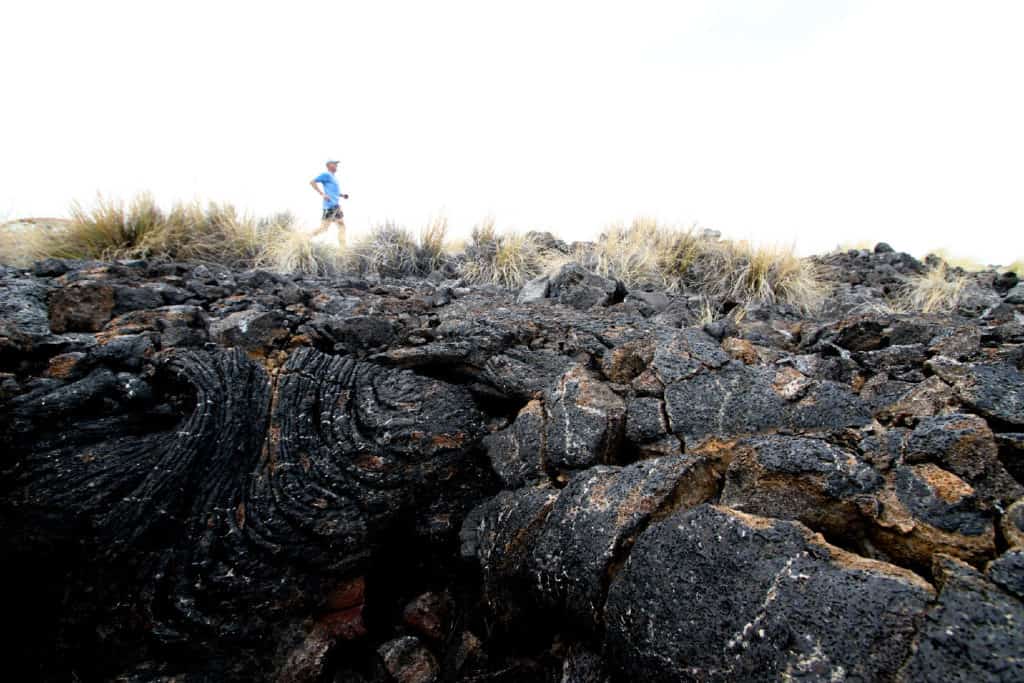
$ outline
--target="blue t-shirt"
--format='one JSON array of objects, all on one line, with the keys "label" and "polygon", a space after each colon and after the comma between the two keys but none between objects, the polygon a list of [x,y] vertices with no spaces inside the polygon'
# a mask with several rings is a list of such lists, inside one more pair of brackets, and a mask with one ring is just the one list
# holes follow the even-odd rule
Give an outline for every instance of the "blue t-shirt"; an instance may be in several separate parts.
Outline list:
[{"label": "blue t-shirt", "polygon": [[313,182],[321,183],[323,187],[324,191],[327,196],[323,201],[323,208],[325,209],[339,206],[339,200],[340,192],[338,184],[334,174],[328,172],[324,172],[315,178]]}]

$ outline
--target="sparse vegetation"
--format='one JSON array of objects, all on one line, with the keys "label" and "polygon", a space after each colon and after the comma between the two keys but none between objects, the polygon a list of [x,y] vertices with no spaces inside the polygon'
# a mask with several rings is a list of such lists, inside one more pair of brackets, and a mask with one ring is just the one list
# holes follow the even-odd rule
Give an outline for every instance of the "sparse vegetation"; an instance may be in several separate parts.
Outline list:
[{"label": "sparse vegetation", "polygon": [[347,250],[345,260],[347,267],[363,274],[371,273],[384,277],[399,277],[418,274],[417,258],[418,248],[416,240],[408,229],[389,221],[375,227]]},{"label": "sparse vegetation", "polygon": [[257,265],[282,273],[301,273],[315,275],[333,275],[343,268],[342,255],[337,248],[315,242],[309,233],[297,230],[289,230],[279,239],[274,241],[262,252],[257,260]]},{"label": "sparse vegetation", "polygon": [[[416,234],[391,221],[377,226],[346,250],[314,242],[289,213],[260,218],[244,214],[228,204],[177,203],[164,212],[147,193],[124,203],[100,197],[92,206],[73,205],[70,219],[28,219],[0,225],[0,261],[21,267],[46,256],[80,259],[150,258],[213,263],[239,268],[264,267],[280,271],[326,275],[344,271],[387,277],[424,276],[441,269],[475,284],[492,284],[515,290],[528,280],[573,260],[600,275],[619,279],[629,287],[652,284],[672,292],[700,295],[705,304],[704,317],[712,319],[723,304],[788,303],[808,313],[819,309],[829,292],[815,261],[798,257],[792,248],[757,246],[747,242],[722,240],[693,228],[682,229],[645,218],[607,228],[595,242],[579,245],[571,255],[552,251],[533,235],[499,231],[492,217],[475,226],[468,240],[449,240],[449,224],[443,216],[435,217]],[[940,265],[910,280],[892,303],[893,310],[932,312],[952,311],[958,306],[969,278],[961,271],[982,268],[977,264],[955,259],[940,250]],[[1024,260],[1003,267],[1024,276]]]},{"label": "sparse vegetation", "polygon": [[451,257],[450,245],[446,241],[448,227],[446,218],[438,217],[431,221],[420,231],[418,240],[407,228],[390,221],[376,226],[343,254],[343,260],[348,269],[365,274],[371,273],[384,277],[426,276],[435,270],[442,269]]},{"label": "sparse vegetation", "polygon": [[0,263],[20,267],[27,267],[35,261],[49,256],[50,233],[64,229],[67,221],[63,219],[49,218],[32,218],[10,221],[0,224]]},{"label": "sparse vegetation", "polygon": [[1024,259],[1020,259],[1007,266],[1005,270],[1009,272],[1014,272],[1020,277],[1024,277]]},{"label": "sparse vegetation", "polygon": [[259,219],[239,212],[230,204],[210,203],[205,208],[197,203],[176,204],[165,217],[160,227],[145,234],[135,249],[130,251],[130,255],[144,257],[165,257],[181,260],[219,263],[236,267],[251,267],[267,257],[268,250],[280,254],[283,243],[297,244],[292,236],[296,231],[295,218],[286,212]]},{"label": "sparse vegetation", "polygon": [[465,250],[465,261],[463,265],[463,276],[470,282],[478,284],[492,284],[514,289],[521,287],[523,283],[541,274],[545,269],[546,262],[543,253],[532,236],[515,233],[498,234],[493,219],[487,219],[473,228],[471,239]]},{"label": "sparse vegetation", "polygon": [[912,277],[904,288],[897,302],[898,309],[928,313],[951,312],[958,307],[968,280],[966,275],[952,273],[944,262],[922,275]]},{"label": "sparse vegetation", "polygon": [[818,310],[829,291],[813,261],[798,257],[792,247],[758,247],[746,242],[714,242],[710,248],[710,253],[723,254],[718,258],[724,269],[705,269],[708,284],[703,288],[709,295],[718,295],[725,299],[742,302],[785,303],[791,304],[806,312]]},{"label": "sparse vegetation", "polygon": [[812,311],[820,307],[828,291],[813,261],[798,257],[792,248],[756,246],[746,242],[723,241],[703,235],[694,228],[682,229],[660,225],[651,219],[637,219],[627,229],[617,225],[605,231],[593,246],[573,256],[584,266],[602,275],[622,280],[628,286],[652,281],[674,292],[688,291],[721,301],[775,303],[790,303],[805,311]]},{"label": "sparse vegetation", "polygon": [[720,312],[717,307],[712,304],[712,302],[707,299],[701,299],[697,324],[704,325],[708,325],[714,322],[720,318]]},{"label": "sparse vegetation", "polygon": [[652,242],[657,236],[657,226],[652,222],[637,220],[628,228],[618,225],[608,228],[592,246],[577,249],[572,258],[588,269],[602,276],[618,279],[628,286],[632,286],[645,282],[660,282],[662,278],[657,263],[658,251]]},{"label": "sparse vegetation", "polygon": [[448,245],[446,241],[448,230],[448,222],[444,216],[437,216],[422,228],[420,232],[417,258],[419,271],[426,274],[441,268],[449,258]]},{"label": "sparse vegetation", "polygon": [[258,219],[238,212],[232,205],[212,203],[205,207],[197,203],[178,203],[165,213],[148,194],[141,194],[126,203],[100,197],[90,208],[77,203],[71,207],[71,220],[32,232],[32,236],[21,241],[11,260],[24,262],[46,257],[78,259],[111,259],[140,257],[201,262],[213,262],[231,267],[251,267],[263,258],[268,248],[279,243],[294,230],[294,218],[288,213]]},{"label": "sparse vegetation", "polygon": [[113,259],[134,255],[144,238],[161,227],[164,216],[150,194],[140,194],[128,202],[112,200],[100,196],[91,208],[76,202],[71,206],[71,219],[65,231],[51,233],[50,255],[65,258]]}]

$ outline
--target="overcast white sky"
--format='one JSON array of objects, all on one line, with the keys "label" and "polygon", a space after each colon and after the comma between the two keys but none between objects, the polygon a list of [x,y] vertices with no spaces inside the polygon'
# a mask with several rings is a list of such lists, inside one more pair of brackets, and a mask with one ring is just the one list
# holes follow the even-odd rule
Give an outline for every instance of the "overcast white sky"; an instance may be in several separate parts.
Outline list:
[{"label": "overcast white sky", "polygon": [[795,244],[807,254],[842,243],[881,240],[917,254],[938,246],[994,264],[1024,258],[1024,1],[776,0],[645,2],[261,2],[76,2],[57,0],[48,3],[8,2],[0,11],[0,217],[65,214],[70,200],[151,190],[162,202],[197,196],[231,201],[260,214],[289,208],[312,226],[318,219],[319,199],[307,185],[329,157],[338,156],[349,227],[356,231],[389,218],[415,228],[441,210],[459,232],[490,213],[502,228],[550,228],[568,238],[592,237],[608,223],[642,214],[720,230],[728,236]]}]

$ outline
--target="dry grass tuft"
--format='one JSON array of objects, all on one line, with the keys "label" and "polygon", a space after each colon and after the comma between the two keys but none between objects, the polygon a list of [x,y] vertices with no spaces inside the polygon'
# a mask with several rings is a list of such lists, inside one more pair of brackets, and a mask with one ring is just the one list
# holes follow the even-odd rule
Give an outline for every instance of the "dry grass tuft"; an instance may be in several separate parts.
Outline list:
[{"label": "dry grass tuft", "polygon": [[812,261],[798,257],[792,248],[769,246],[756,246],[744,241],[738,242],[699,239],[695,244],[686,246],[683,261],[685,267],[672,273],[675,286],[693,290],[704,296],[719,300],[740,303],[790,304],[809,314],[819,309],[830,291],[817,267]]},{"label": "dry grass tuft", "polygon": [[375,227],[348,250],[345,257],[346,265],[351,269],[363,274],[372,273],[382,277],[398,278],[416,274],[418,270],[417,260],[418,246],[410,230],[389,221]]},{"label": "dry grass tuft", "polygon": [[1016,273],[1020,277],[1024,277],[1024,259],[1020,259],[1012,263],[1006,267],[1005,272],[1012,272]]},{"label": "dry grass tuft", "polygon": [[163,221],[163,215],[150,194],[143,193],[128,202],[98,196],[94,205],[88,208],[76,201],[71,208],[71,219],[65,230],[50,232],[50,242],[46,245],[47,255],[60,258],[87,259],[114,259],[134,255],[135,249],[146,236],[159,229]]},{"label": "dry grass tuft", "polygon": [[444,253],[449,256],[454,256],[464,254],[469,243],[469,239],[462,237],[453,238],[445,240],[443,247]]},{"label": "dry grass tuft", "polygon": [[214,262],[233,267],[251,267],[265,259],[270,250],[292,239],[291,234],[296,232],[295,218],[286,212],[261,219],[239,213],[232,205],[221,203],[210,203],[205,208],[196,202],[176,204],[166,216],[161,228],[146,234],[131,255],[147,257],[166,257],[185,261]]},{"label": "dry grass tuft", "polygon": [[494,220],[489,218],[473,228],[470,242],[465,249],[466,260],[463,264],[463,275],[467,281],[476,284],[491,284],[513,289],[519,288],[527,281],[541,274],[545,269],[545,257],[532,236],[516,233],[499,234],[495,228]]},{"label": "dry grass tuft", "polygon": [[629,286],[651,281],[676,292],[689,291],[717,300],[744,303],[789,303],[807,312],[818,310],[829,292],[822,275],[812,261],[798,257],[792,248],[758,247],[745,242],[722,241],[702,234],[694,228],[682,229],[661,225],[650,219],[638,218],[627,229],[617,225],[605,231],[594,246],[573,256],[584,266],[602,275],[619,279]]},{"label": "dry grass tuft", "polygon": [[711,324],[721,317],[719,309],[709,300],[705,298],[701,299],[699,313],[697,323],[702,326]]},{"label": "dry grass tuft", "polygon": [[756,247],[745,242],[721,243],[724,249],[732,252],[731,258],[738,266],[734,272],[728,298],[743,302],[785,303],[792,304],[805,311],[818,310],[828,293],[828,288],[824,285],[816,266],[812,261],[798,257],[793,248],[773,247]]},{"label": "dry grass tuft", "polygon": [[948,267],[944,262],[924,274],[910,278],[900,295],[897,307],[904,310],[926,313],[952,312],[958,307],[968,280],[967,275],[957,275],[950,273]]},{"label": "dry grass tuft", "polygon": [[570,259],[603,276],[618,279],[628,286],[650,283],[674,289],[681,287],[680,278],[687,272],[699,253],[700,244],[703,239],[694,229],[683,230],[658,224],[654,219],[640,217],[634,220],[628,228],[621,225],[614,225],[606,229],[594,244],[577,249]]},{"label": "dry grass tuft", "polygon": [[442,268],[449,258],[449,246],[446,240],[448,229],[448,222],[445,216],[437,216],[420,230],[417,259],[419,270],[424,274],[428,274],[433,271]]},{"label": "dry grass tuft", "polygon": [[390,221],[375,227],[346,251],[343,260],[348,269],[364,274],[372,273],[382,277],[396,278],[428,275],[435,270],[442,269],[450,260],[449,246],[446,240],[448,225],[445,217],[437,217],[421,229],[418,239],[406,228]]},{"label": "dry grass tuft", "polygon": [[628,229],[620,225],[610,227],[603,233],[592,247],[578,250],[572,257],[583,266],[602,276],[618,279],[628,286],[633,286],[646,282],[660,282],[661,278],[658,269],[656,248],[652,241],[654,234],[648,229],[648,225],[635,221]]},{"label": "dry grass tuft", "polygon": [[76,203],[71,207],[71,220],[36,234],[37,244],[22,249],[26,256],[35,259],[46,257],[107,260],[137,257],[215,263],[230,267],[252,267],[261,259],[269,247],[281,241],[294,229],[294,218],[286,213],[264,218],[256,218],[239,212],[229,204],[210,203],[206,208],[196,202],[175,204],[166,214],[147,193],[126,202],[99,197],[90,208]]},{"label": "dry grass tuft", "polygon": [[62,219],[43,219],[29,218],[0,223],[0,264],[17,267],[29,267],[33,262],[47,257],[52,238],[51,233],[64,230],[67,222]]},{"label": "dry grass tuft", "polygon": [[310,233],[297,230],[288,230],[278,239],[264,249],[257,260],[259,266],[278,272],[288,274],[297,273],[326,276],[337,274],[342,264],[341,254],[337,248],[316,242]]}]

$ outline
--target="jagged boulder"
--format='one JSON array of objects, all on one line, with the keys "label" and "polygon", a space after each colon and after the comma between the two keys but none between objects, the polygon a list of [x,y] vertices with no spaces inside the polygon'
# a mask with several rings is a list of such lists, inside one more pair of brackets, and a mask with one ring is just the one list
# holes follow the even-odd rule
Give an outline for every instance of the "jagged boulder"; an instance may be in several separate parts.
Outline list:
[{"label": "jagged boulder", "polygon": [[551,278],[549,283],[548,296],[562,304],[581,310],[585,310],[598,306],[607,306],[622,300],[625,294],[625,290],[621,283],[613,279],[602,277],[591,272],[576,263],[568,263],[561,267]]},{"label": "jagged boulder", "polygon": [[526,627],[530,622],[522,617],[531,609],[530,592],[532,583],[528,570],[532,550],[542,532],[544,523],[558,497],[558,491],[548,488],[531,487],[510,491],[503,491],[468,514],[460,532],[460,548],[462,557],[478,563],[482,575],[483,595],[489,608],[506,629],[514,631]]},{"label": "jagged boulder", "polygon": [[622,438],[625,419],[625,402],[589,371],[577,367],[563,375],[558,384],[549,390],[545,398],[545,440],[546,460],[553,468],[578,469],[601,463],[612,463]]},{"label": "jagged boulder", "polygon": [[52,336],[46,302],[48,288],[42,284],[33,280],[22,280],[14,278],[3,278],[0,282],[0,354],[8,354],[29,352]]},{"label": "jagged boulder", "polygon": [[1010,363],[985,363],[963,364],[939,356],[928,363],[928,367],[944,380],[953,386],[962,401],[981,415],[998,423],[1018,427],[1024,426],[1024,374]]},{"label": "jagged boulder", "polygon": [[974,489],[954,474],[931,464],[899,466],[887,476],[887,486],[879,496],[879,513],[870,532],[873,545],[894,562],[928,572],[935,554],[946,553],[980,565],[995,555],[995,534],[993,512],[978,497]]},{"label": "jagged boulder", "polygon": [[944,416],[927,417],[919,421],[907,439],[905,461],[909,463],[933,462],[962,478],[976,490],[980,499],[986,503],[1007,506],[1024,494],[1024,487],[1013,479],[999,459],[999,448],[992,430],[984,420],[974,415],[953,414]]},{"label": "jagged boulder", "polygon": [[875,495],[883,488],[884,480],[880,473],[854,455],[818,439],[766,436],[739,442],[734,449],[721,497],[722,504],[741,511],[763,516],[800,521],[834,539],[842,539],[855,544],[877,505]]},{"label": "jagged boulder", "polygon": [[754,434],[777,429],[807,430],[820,429],[836,429],[866,425],[871,419],[867,406],[847,387],[836,382],[811,380],[792,368],[777,369],[736,363],[727,365],[714,373],[699,373],[665,387],[666,408],[673,432],[688,442],[712,435],[723,436]]},{"label": "jagged boulder", "polygon": [[969,565],[951,558],[939,558],[935,573],[942,585],[936,607],[930,611],[916,640],[913,655],[902,673],[908,681],[948,681],[953,674],[960,680],[981,681],[1012,681],[1024,678],[1024,631],[1019,627],[1024,621],[1024,604],[1005,593]]},{"label": "jagged boulder", "polygon": [[534,400],[520,410],[513,423],[509,427],[487,436],[483,441],[493,470],[500,478],[505,487],[511,489],[519,488],[529,483],[538,483],[546,477],[546,417],[542,402]]},{"label": "jagged boulder", "polygon": [[747,515],[721,507],[703,505],[690,510],[682,510],[651,526],[637,541],[623,567],[611,584],[606,609],[606,644],[625,676],[634,679],[670,681],[715,680],[747,681],[809,677],[821,680],[848,677],[876,680],[894,679],[911,652],[915,633],[935,593],[925,581],[904,569],[854,556],[826,543],[801,524]]},{"label": "jagged boulder", "polygon": [[609,578],[628,551],[634,539],[650,521],[664,515],[674,507],[689,507],[709,499],[716,493],[719,474],[709,459],[670,456],[643,461],[624,468],[598,466],[575,475],[559,494],[531,550],[528,565],[538,603],[570,617],[591,630],[596,630],[602,622],[604,601]]},{"label": "jagged boulder", "polygon": [[1004,297],[1004,300],[1006,304],[1020,305],[1024,304],[1024,283],[1017,283],[1007,291]]}]

